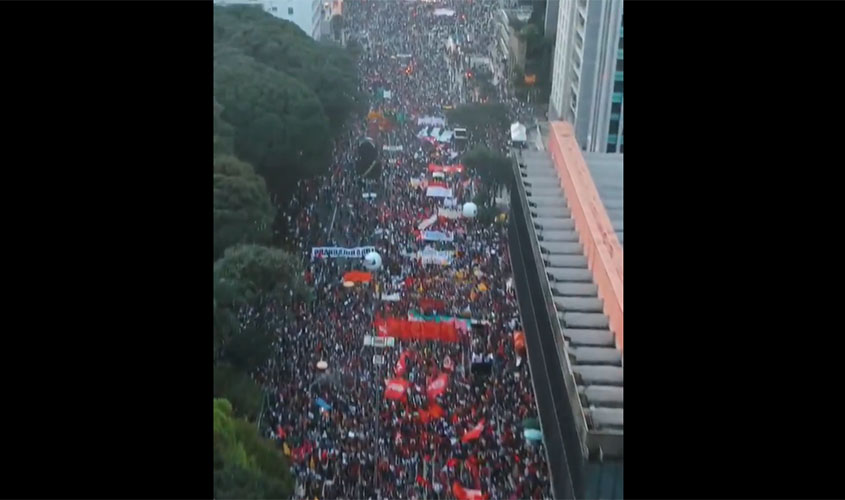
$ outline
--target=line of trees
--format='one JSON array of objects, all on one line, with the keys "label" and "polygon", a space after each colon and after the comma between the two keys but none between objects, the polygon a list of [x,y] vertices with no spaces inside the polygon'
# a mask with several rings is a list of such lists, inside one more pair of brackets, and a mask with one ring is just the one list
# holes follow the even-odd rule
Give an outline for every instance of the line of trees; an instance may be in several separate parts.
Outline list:
[{"label": "line of trees", "polygon": [[256,426],[266,393],[254,376],[272,354],[275,331],[271,323],[285,306],[311,297],[299,258],[273,246],[274,228],[281,207],[287,206],[298,180],[328,172],[331,160],[332,142],[350,116],[364,112],[364,101],[359,93],[354,53],[336,46],[317,43],[290,22],[278,19],[251,6],[214,6],[214,207],[213,214],[214,226],[214,485],[216,498],[288,498],[294,489],[287,459],[274,443],[262,436]]}]

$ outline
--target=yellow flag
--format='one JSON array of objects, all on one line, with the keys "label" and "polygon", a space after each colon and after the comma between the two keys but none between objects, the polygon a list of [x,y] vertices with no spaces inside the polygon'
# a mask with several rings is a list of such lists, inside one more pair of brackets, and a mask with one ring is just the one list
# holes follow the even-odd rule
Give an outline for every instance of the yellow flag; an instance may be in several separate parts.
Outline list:
[{"label": "yellow flag", "polygon": [[313,470],[317,467],[316,466],[313,456],[312,456],[310,461],[310,465],[309,465],[312,470]]},{"label": "yellow flag", "polygon": [[291,451],[287,443],[284,443],[283,446],[284,455],[289,456],[291,456]]},{"label": "yellow flag", "polygon": [[479,291],[484,292],[488,290],[488,289],[485,283],[482,282],[478,287]]}]

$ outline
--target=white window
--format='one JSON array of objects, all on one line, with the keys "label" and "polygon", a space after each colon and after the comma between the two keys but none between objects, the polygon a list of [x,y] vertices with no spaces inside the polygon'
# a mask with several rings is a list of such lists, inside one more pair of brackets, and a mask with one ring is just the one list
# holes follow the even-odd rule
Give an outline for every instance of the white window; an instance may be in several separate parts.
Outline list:
[{"label": "white window", "polygon": [[293,15],[293,7],[288,7],[288,15]]}]

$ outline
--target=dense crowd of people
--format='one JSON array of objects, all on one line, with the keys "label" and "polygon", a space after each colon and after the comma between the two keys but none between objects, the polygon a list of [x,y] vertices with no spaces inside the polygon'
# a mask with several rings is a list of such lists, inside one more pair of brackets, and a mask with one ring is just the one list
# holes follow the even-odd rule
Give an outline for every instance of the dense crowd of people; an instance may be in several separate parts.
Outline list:
[{"label": "dense crowd of people", "polygon": [[[334,149],[335,166],[327,177],[300,182],[287,216],[291,246],[301,252],[314,301],[292,305],[268,304],[264,311],[252,311],[246,321],[263,321],[278,332],[277,351],[259,378],[274,390],[266,417],[271,433],[291,459],[298,499],[367,498],[500,499],[547,498],[551,496],[542,442],[526,440],[522,422],[537,416],[530,373],[512,334],[521,328],[511,273],[505,226],[463,217],[434,217],[428,230],[450,235],[453,241],[423,241],[420,224],[445,206],[447,199],[427,195],[426,186],[434,182],[427,165],[459,163],[462,148],[418,138],[420,116],[444,117],[443,106],[454,106],[464,99],[455,80],[462,63],[447,50],[446,41],[450,36],[465,44],[464,51],[488,51],[494,1],[471,0],[431,3],[403,0],[346,0],[343,13],[348,30],[362,39],[360,70],[362,90],[372,95],[371,109],[380,116],[402,114],[406,119],[380,126],[364,118],[353,123]],[[468,327],[458,342],[402,341],[383,349],[363,345],[365,335],[377,336],[374,322],[379,318],[408,318],[410,313],[428,318],[466,318]],[[362,259],[312,257],[311,248],[374,246],[383,260],[371,283],[344,283],[343,272],[362,269]],[[480,186],[480,180],[467,171],[438,178],[453,190],[448,209],[459,212]],[[359,142],[368,135],[379,149],[381,169],[375,179],[362,180],[355,166]],[[491,129],[469,140],[500,151],[506,148],[507,131]],[[405,400],[385,398],[386,379],[404,378],[409,384]],[[426,389],[431,380],[443,373],[449,376],[445,391],[430,398]],[[424,262],[417,252],[427,250],[445,255],[446,262]],[[454,15],[435,15],[435,7],[454,10]],[[382,151],[382,145],[401,146],[401,151]],[[374,355],[385,357],[377,365]]]}]

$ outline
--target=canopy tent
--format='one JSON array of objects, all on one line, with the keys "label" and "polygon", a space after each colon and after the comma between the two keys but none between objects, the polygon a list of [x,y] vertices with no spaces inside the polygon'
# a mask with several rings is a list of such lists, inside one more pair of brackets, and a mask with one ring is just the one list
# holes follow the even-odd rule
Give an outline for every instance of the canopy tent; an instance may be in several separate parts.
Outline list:
[{"label": "canopy tent", "polygon": [[526,127],[518,122],[514,122],[516,123],[511,124],[511,138],[512,142],[527,142],[527,136]]},{"label": "canopy tent", "polygon": [[443,8],[437,8],[434,12],[435,17],[436,16],[448,16],[450,17],[455,15],[456,11],[451,9]]}]

